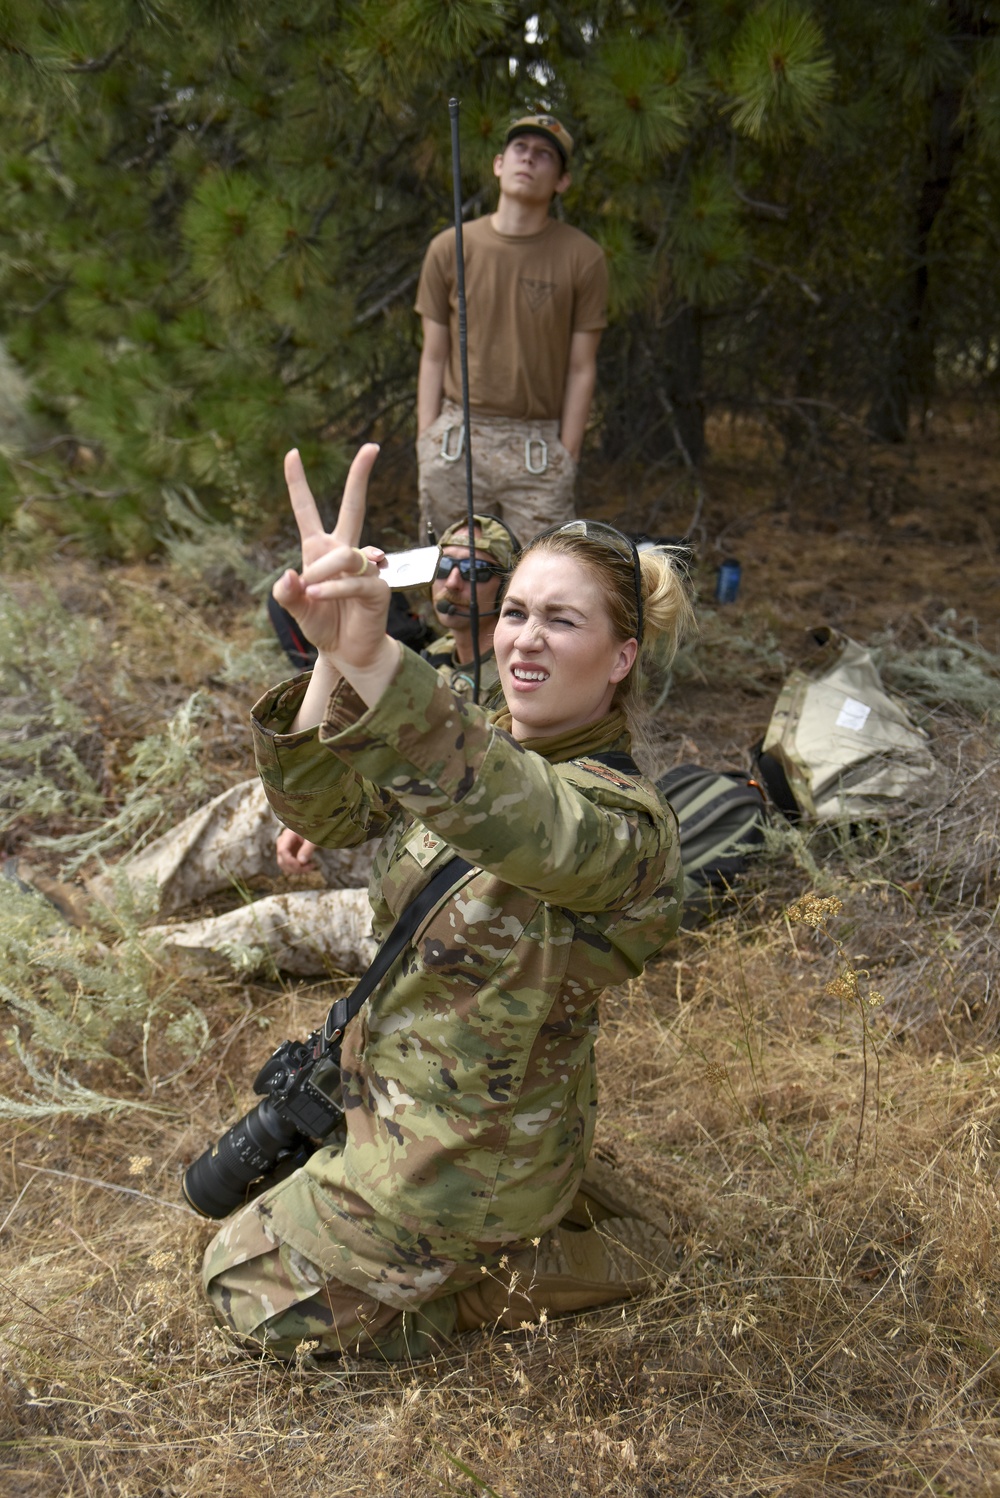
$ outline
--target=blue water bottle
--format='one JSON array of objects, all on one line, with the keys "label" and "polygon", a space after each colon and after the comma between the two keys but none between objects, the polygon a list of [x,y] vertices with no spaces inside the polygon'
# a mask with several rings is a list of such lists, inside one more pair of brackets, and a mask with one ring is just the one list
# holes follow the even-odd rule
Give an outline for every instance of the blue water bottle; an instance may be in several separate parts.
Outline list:
[{"label": "blue water bottle", "polygon": [[722,562],[718,569],[715,595],[716,603],[725,604],[734,602],[738,596],[741,577],[741,567],[738,561],[729,559]]}]

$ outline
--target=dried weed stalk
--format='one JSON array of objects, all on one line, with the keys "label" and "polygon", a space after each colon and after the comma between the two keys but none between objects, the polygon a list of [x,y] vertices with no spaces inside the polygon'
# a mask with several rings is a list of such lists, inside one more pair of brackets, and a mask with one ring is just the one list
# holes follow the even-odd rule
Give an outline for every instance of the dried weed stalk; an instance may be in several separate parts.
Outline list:
[{"label": "dried weed stalk", "polygon": [[873,1134],[873,1163],[877,1164],[878,1132],[881,1092],[881,1068],[878,1037],[873,1033],[869,1021],[869,1010],[884,1003],[884,995],[869,985],[870,971],[855,966],[846,953],[842,940],[830,928],[830,920],[843,911],[843,902],[836,896],[821,897],[813,892],[808,892],[786,909],[786,918],[791,923],[801,923],[826,937],[833,945],[840,968],[839,974],[824,986],[826,994],[855,1008],[860,1018],[861,1030],[862,1084],[858,1129],[854,1159],[855,1173],[859,1165],[868,1095],[868,1053],[874,1057],[876,1071],[875,1090],[875,1128]]}]

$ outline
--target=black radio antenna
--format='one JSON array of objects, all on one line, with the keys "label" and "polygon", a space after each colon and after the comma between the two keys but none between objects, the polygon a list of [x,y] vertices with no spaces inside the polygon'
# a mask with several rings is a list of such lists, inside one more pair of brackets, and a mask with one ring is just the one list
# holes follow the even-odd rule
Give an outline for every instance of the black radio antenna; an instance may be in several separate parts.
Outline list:
[{"label": "black radio antenna", "polygon": [[479,641],[479,616],[475,562],[475,521],[474,517],[466,306],[464,262],[461,172],[459,137],[459,100],[453,96],[448,103],[451,131],[458,316],[458,329],[463,419],[465,474],[469,548],[472,565],[470,569],[470,615],[473,655],[473,699],[477,704],[480,699],[481,659]]}]

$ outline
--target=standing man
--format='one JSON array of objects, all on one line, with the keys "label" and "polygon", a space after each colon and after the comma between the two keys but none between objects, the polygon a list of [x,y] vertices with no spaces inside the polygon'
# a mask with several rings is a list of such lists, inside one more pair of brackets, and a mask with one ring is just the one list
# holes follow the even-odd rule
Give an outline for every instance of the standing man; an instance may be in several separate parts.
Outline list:
[{"label": "standing man", "polygon": [[[514,122],[493,167],[500,186],[497,211],[463,226],[474,500],[477,508],[494,510],[526,541],[547,526],[574,518],[573,485],[595,384],[597,347],[607,320],[607,271],[602,249],[584,233],[549,216],[553,198],[567,189],[573,142],[565,127],[551,115],[533,115]],[[421,541],[430,527],[438,535],[466,510],[465,472],[454,228],[435,236],[425,257],[415,304],[424,328],[418,383],[418,459]]]}]

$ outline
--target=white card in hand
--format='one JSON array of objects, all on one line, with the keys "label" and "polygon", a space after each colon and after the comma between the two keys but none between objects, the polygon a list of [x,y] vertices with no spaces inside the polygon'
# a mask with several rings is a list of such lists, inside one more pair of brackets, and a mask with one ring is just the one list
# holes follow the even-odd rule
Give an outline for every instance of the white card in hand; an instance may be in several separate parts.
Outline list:
[{"label": "white card in hand", "polygon": [[429,546],[396,553],[387,553],[387,565],[379,569],[379,577],[393,589],[404,589],[428,584],[433,577],[439,550],[437,546]]}]

